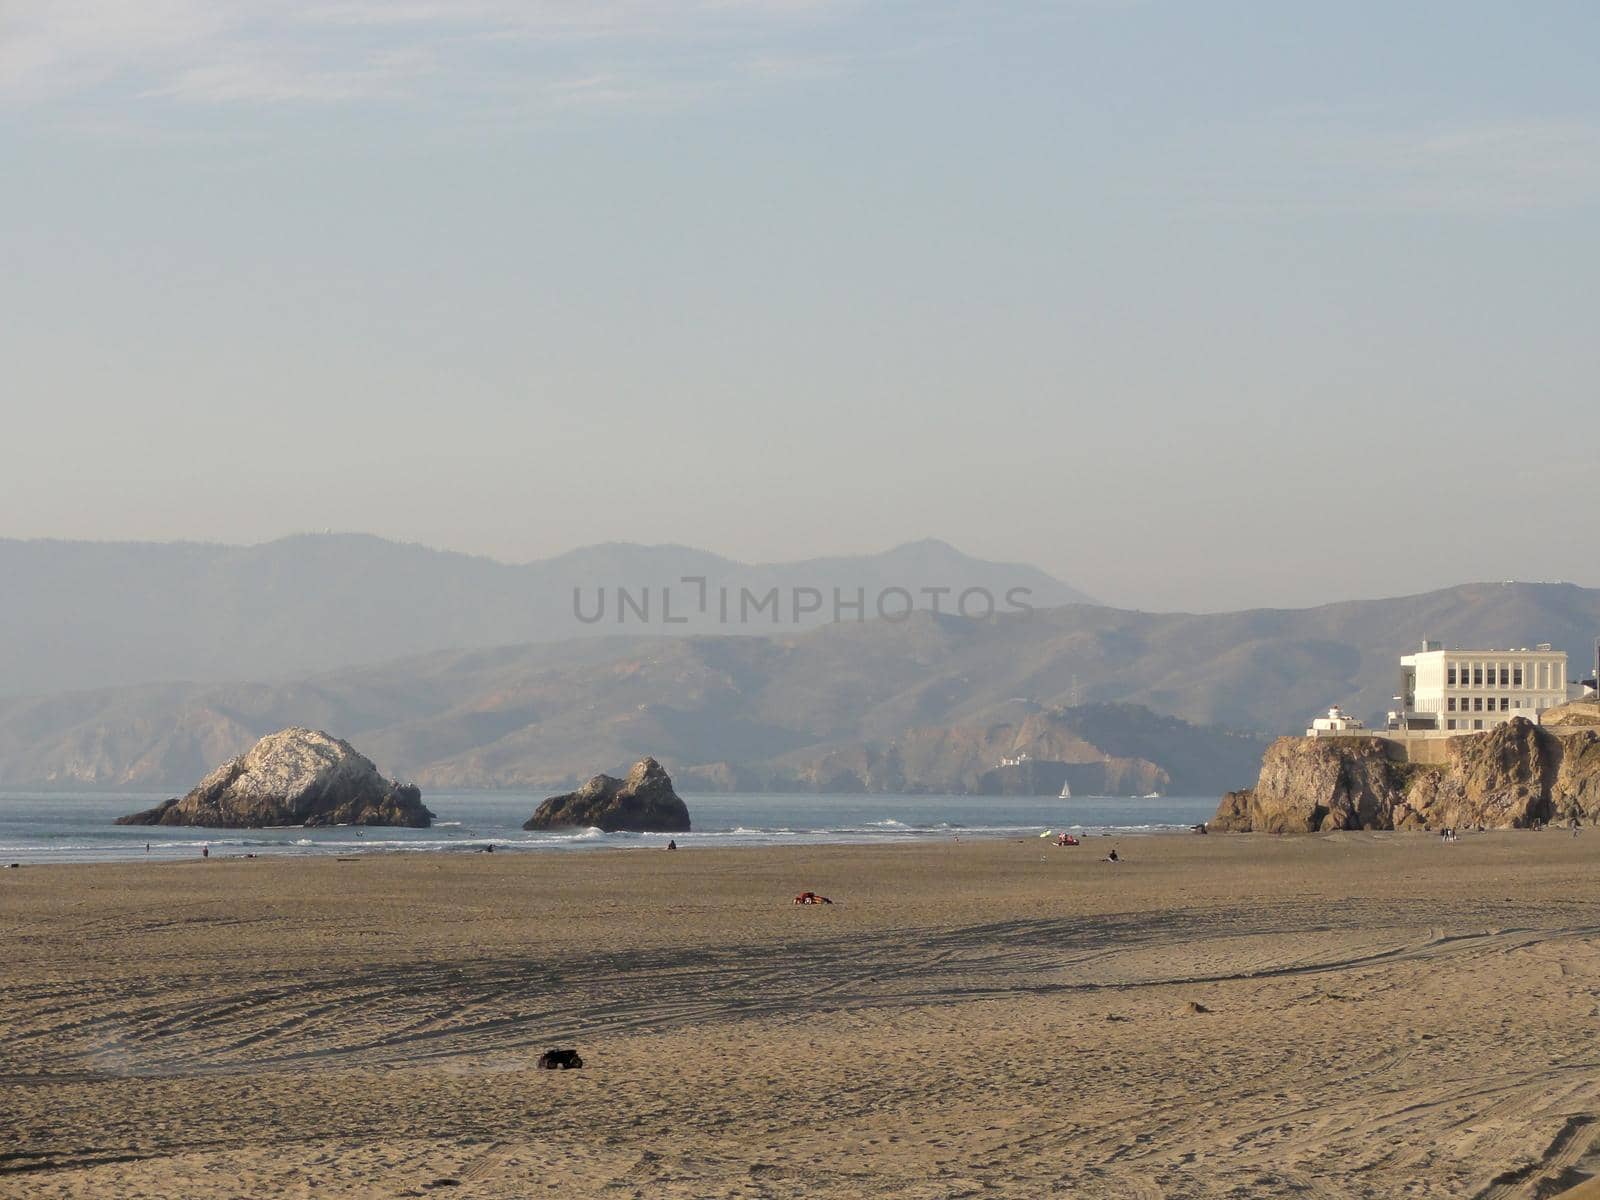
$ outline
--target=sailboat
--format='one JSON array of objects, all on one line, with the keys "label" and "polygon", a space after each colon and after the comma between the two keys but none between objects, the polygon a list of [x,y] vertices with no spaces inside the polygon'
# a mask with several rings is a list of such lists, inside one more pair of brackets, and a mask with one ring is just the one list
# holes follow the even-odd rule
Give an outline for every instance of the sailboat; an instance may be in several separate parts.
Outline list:
[{"label": "sailboat", "polygon": [[1071,799],[1072,795],[1069,781],[1064,781],[1059,794],[1058,798],[1063,799]]}]

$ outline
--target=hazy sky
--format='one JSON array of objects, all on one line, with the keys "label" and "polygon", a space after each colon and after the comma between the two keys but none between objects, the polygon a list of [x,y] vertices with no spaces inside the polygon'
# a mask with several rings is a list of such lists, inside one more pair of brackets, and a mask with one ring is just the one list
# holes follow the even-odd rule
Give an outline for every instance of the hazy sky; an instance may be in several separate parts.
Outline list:
[{"label": "hazy sky", "polygon": [[844,0],[209,2],[205,0],[0,0],[0,535],[250,541],[333,526],[524,560],[600,540],[678,541],[753,560],[867,550],[933,534],[983,556],[1029,560],[1110,601],[1151,608],[1299,604],[1487,578],[1565,578],[1600,585],[1600,500],[1577,497],[1580,470],[1600,475],[1600,5],[1574,3],[849,3]]}]

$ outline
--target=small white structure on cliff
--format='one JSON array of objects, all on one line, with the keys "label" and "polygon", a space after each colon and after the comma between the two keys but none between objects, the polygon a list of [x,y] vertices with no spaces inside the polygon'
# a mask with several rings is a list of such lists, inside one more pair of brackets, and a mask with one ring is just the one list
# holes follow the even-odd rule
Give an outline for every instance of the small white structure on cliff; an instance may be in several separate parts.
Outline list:
[{"label": "small white structure on cliff", "polygon": [[1567,655],[1544,642],[1532,650],[1448,650],[1438,643],[1424,642],[1421,652],[1401,657],[1401,713],[1391,715],[1405,718],[1402,728],[1428,727],[1445,732],[1471,732],[1489,729],[1519,716],[1536,721],[1540,712],[1567,702]]},{"label": "small white structure on cliff", "polygon": [[1326,736],[1330,734],[1357,732],[1364,731],[1366,727],[1360,720],[1344,712],[1341,706],[1335,705],[1328,710],[1327,716],[1315,718],[1306,732],[1307,737]]}]

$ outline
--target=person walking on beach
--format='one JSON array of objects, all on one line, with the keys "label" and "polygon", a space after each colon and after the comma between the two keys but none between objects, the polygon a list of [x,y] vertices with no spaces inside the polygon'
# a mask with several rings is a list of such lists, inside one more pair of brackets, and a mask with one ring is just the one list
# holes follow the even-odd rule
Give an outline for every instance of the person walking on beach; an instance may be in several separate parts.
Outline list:
[{"label": "person walking on beach", "polygon": [[202,858],[209,858],[209,848],[208,844],[202,846]]}]

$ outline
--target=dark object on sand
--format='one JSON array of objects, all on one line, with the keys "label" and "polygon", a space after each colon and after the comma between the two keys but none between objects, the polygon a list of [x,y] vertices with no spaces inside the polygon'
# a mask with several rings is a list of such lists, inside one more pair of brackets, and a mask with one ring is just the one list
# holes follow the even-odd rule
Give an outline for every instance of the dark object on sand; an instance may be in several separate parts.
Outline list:
[{"label": "dark object on sand", "polygon": [[690,832],[690,816],[686,805],[675,792],[669,775],[655,759],[646,757],[635,764],[624,781],[603,774],[593,777],[579,790],[546,799],[522,828],[526,830],[596,827],[605,832]]},{"label": "dark object on sand", "polygon": [[795,896],[793,903],[797,905],[828,904],[834,903],[828,898],[807,890]]},{"label": "dark object on sand", "polygon": [[1203,835],[1208,833],[1207,823],[1201,822],[1191,827],[1191,832],[1197,834]]},{"label": "dark object on sand", "polygon": [[678,848],[674,839],[669,839],[666,849],[670,851],[674,851]]},{"label": "dark object on sand", "polygon": [[20,867],[20,863],[14,862],[9,864],[9,869],[16,869]]},{"label": "dark object on sand", "polygon": [[117,819],[119,825],[196,826],[218,828],[253,828],[283,826],[377,825],[428,828],[432,818],[415,785],[401,785],[382,776],[372,762],[344,741],[320,731],[293,727],[265,737],[244,754],[217,768],[184,797],[167,800],[154,808]]},{"label": "dark object on sand", "polygon": [[541,1069],[577,1069],[583,1067],[583,1061],[575,1049],[549,1049],[542,1054],[538,1060],[537,1067]]}]

